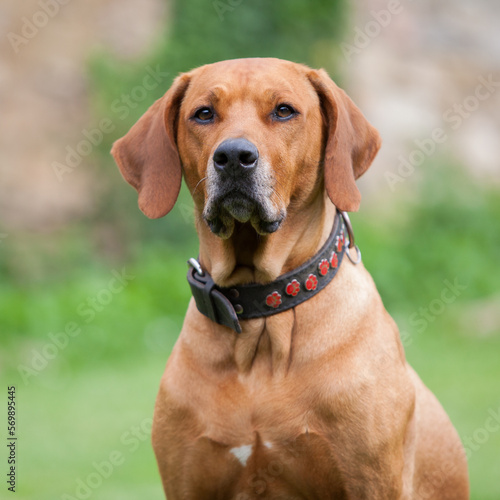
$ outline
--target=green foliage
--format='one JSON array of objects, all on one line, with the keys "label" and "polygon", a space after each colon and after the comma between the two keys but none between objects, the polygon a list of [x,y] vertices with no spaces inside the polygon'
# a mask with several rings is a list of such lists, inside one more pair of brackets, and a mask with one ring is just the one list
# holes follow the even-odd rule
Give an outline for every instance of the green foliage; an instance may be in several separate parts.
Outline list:
[{"label": "green foliage", "polygon": [[257,0],[253,1],[239,0],[221,0],[217,1],[195,0],[190,2],[176,1],[173,14],[176,21],[172,28],[171,41],[165,46],[165,55],[170,56],[174,67],[187,69],[219,60],[246,57],[276,57],[311,64],[318,44],[325,40],[339,40],[343,24],[344,4],[343,0],[314,0],[307,2],[296,0]]},{"label": "green foliage", "polygon": [[500,200],[497,188],[488,188],[472,179],[456,166],[429,164],[423,172],[423,178],[413,201],[398,204],[393,216],[369,216],[374,212],[353,214],[352,218],[356,226],[358,239],[366,250],[363,254],[365,264],[374,278],[388,308],[397,310],[411,308],[416,304],[430,302],[443,287],[443,281],[458,278],[461,284],[468,285],[463,295],[472,300],[498,293],[499,273],[493,263],[497,260],[500,246],[500,233],[494,229],[500,217]]}]

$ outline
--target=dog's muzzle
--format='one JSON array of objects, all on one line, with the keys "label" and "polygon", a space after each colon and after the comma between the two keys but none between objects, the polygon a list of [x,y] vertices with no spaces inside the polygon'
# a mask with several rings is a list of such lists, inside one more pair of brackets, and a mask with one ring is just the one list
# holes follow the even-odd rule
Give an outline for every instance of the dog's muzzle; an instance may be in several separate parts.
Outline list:
[{"label": "dog's muzzle", "polygon": [[244,138],[232,138],[224,141],[216,148],[208,168],[207,201],[203,215],[212,232],[223,238],[228,238],[233,232],[235,220],[243,223],[250,222],[257,232],[262,235],[271,233],[277,230],[284,218],[284,210],[280,210],[272,203],[271,198],[273,191],[273,179],[259,155],[257,147],[251,142]]}]

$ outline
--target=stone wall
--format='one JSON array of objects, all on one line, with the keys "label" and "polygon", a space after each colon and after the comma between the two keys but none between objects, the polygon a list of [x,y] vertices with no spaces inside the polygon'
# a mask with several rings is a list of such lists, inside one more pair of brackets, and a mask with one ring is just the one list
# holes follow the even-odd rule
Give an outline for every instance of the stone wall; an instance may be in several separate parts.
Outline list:
[{"label": "stone wall", "polygon": [[412,176],[411,169],[418,173],[419,162],[433,157],[438,162],[446,156],[456,159],[472,173],[486,180],[500,181],[500,52],[500,3],[487,0],[427,0],[418,2],[409,0],[369,0],[355,3],[354,24],[346,36],[340,57],[347,81],[345,86],[369,119],[379,130],[383,138],[383,146],[370,174],[370,180],[362,180],[365,191],[391,188],[391,173],[407,178]]},{"label": "stone wall", "polygon": [[98,183],[91,172],[93,159],[87,158],[69,175],[62,180],[54,174],[53,162],[64,162],[66,146],[76,144],[83,138],[82,131],[92,125],[94,117],[89,116],[88,86],[86,62],[92,50],[103,48],[115,52],[118,57],[129,59],[145,54],[161,29],[165,18],[165,2],[161,0],[2,0],[0,7],[0,153],[0,223],[5,230],[13,227],[37,230],[56,226],[93,209],[92,199],[98,191]]}]

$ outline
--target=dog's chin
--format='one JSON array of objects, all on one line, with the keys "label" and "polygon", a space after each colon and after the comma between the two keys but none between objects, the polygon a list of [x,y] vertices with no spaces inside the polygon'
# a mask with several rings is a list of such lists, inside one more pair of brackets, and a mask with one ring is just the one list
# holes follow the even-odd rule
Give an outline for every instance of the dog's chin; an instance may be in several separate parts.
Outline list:
[{"label": "dog's chin", "polygon": [[269,213],[261,204],[245,195],[239,193],[227,196],[208,206],[204,212],[204,217],[212,233],[223,239],[231,237],[234,231],[235,221],[242,223],[250,223],[257,233],[261,235],[268,235],[278,230],[284,219],[284,213],[273,214]]}]

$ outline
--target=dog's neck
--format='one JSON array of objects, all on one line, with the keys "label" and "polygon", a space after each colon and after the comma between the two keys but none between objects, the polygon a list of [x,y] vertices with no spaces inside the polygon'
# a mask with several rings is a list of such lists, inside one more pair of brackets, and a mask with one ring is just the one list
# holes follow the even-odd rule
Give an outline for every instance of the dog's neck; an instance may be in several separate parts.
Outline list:
[{"label": "dog's neck", "polygon": [[200,240],[200,261],[202,266],[212,277],[216,284],[225,287],[252,283],[269,283],[279,276],[297,267],[310,258],[319,250],[330,234],[335,214],[335,208],[325,195],[319,194],[307,207],[296,212],[290,211],[281,228],[273,234],[264,236],[258,235],[250,224],[236,224],[235,229],[230,238],[223,240],[212,234],[204,222],[200,218],[197,228]]},{"label": "dog's neck", "polygon": [[[284,224],[277,232],[265,237],[257,238],[246,228],[242,228],[227,240],[222,240],[211,233],[203,220],[198,221],[198,231],[200,238],[200,258],[203,269],[209,272],[216,283],[224,287],[252,282],[266,283],[274,280],[283,273],[293,270],[316,254],[328,238],[332,230],[336,209],[326,196],[318,195],[313,201],[296,213],[290,210]],[[212,321],[197,311],[193,300],[190,305],[192,313],[185,324],[185,331],[193,333],[192,339],[188,336],[186,341],[192,349],[198,350],[212,369],[223,370],[235,367],[239,373],[263,374],[265,380],[268,375],[285,375],[290,367],[295,326],[301,313],[294,310],[266,317],[240,321],[242,333],[237,333]],[[308,307],[300,309],[308,316]],[[313,357],[320,355],[311,351]]]}]

